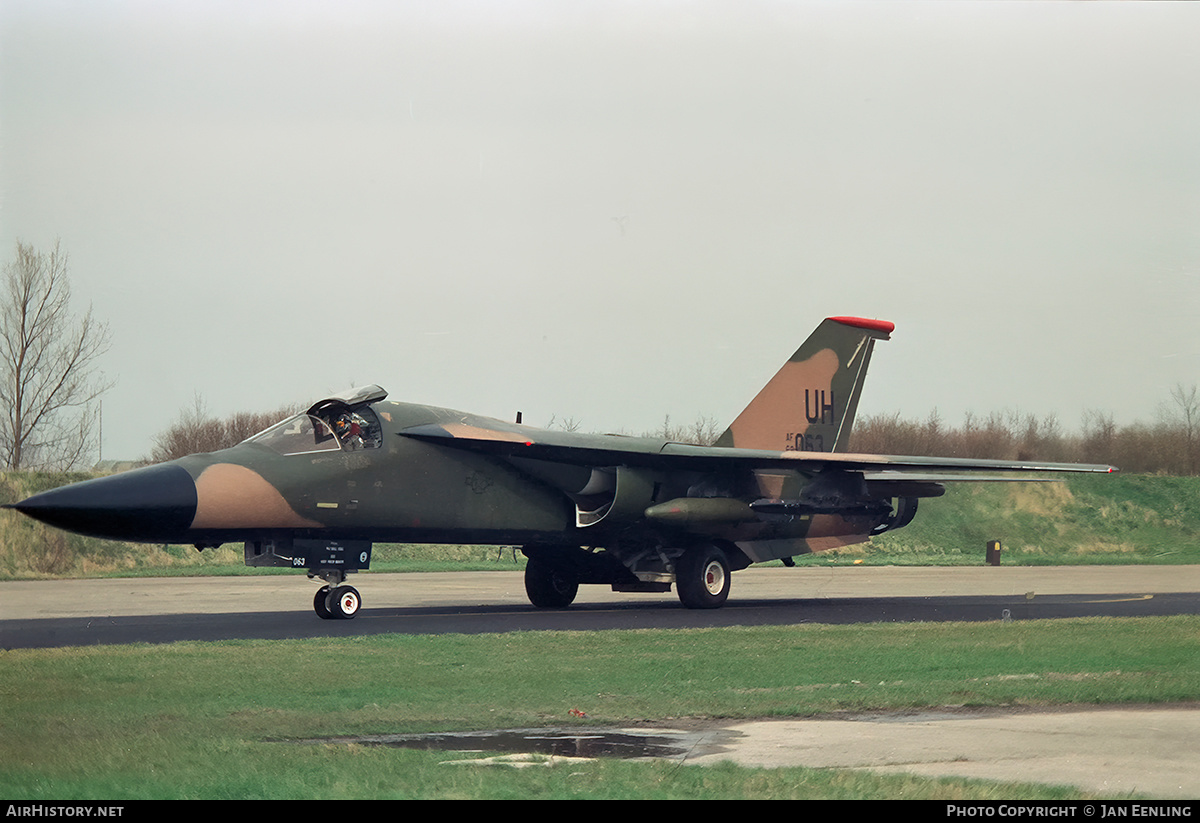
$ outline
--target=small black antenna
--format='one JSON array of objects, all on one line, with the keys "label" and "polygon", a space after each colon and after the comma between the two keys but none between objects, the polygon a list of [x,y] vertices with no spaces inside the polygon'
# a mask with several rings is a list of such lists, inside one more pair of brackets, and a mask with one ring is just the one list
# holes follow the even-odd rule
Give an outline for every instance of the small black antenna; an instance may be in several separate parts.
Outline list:
[{"label": "small black antenna", "polygon": [[522,412],[517,410],[516,415],[516,424],[521,424],[522,422]]}]

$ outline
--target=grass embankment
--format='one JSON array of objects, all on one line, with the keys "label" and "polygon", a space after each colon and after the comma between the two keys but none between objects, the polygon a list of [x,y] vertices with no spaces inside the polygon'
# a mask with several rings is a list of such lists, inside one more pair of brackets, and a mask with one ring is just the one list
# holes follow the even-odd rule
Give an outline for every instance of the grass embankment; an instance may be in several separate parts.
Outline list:
[{"label": "grass embankment", "polygon": [[475,636],[385,636],[285,641],[249,641],[0,652],[0,740],[0,796],[28,798],[334,797],[554,797],[723,798],[727,797],[1012,798],[1080,796],[1072,790],[790,768],[766,771],[607,761],[514,772],[438,764],[463,756],[336,743],[303,746],[291,741],[317,737],[462,729],[681,723],[714,718],[800,717],[829,712],[953,706],[1030,706],[1181,701],[1200,694],[1200,619],[1186,616],[1135,620],[1089,619],[1001,623],[767,627],[657,631],[511,633]]},{"label": "grass embankment", "polygon": [[1177,564],[1200,564],[1200,478],[1116,474],[1072,477],[1066,482],[1020,483],[949,483],[944,497],[921,501],[915,521],[905,528],[872,539],[869,543],[804,558],[808,563],[851,562],[902,565],[976,565],[982,562],[988,540],[1001,540],[1003,563],[1016,565]]},{"label": "grass embankment", "polygon": [[[949,484],[945,497],[922,501],[916,519],[909,526],[857,546],[802,558],[800,562],[924,565],[979,565],[988,540],[1002,541],[1004,563],[1023,565],[1129,564],[1200,564],[1200,477],[1119,475],[1073,477],[1062,483]],[[240,543],[198,553],[193,547],[117,543],[67,534],[11,512],[0,516],[0,579],[145,575],[201,575],[294,573],[289,569],[245,569]],[[371,565],[374,571],[424,571],[505,569],[523,568],[524,557],[511,549],[483,546],[425,546],[402,544],[376,544]],[[0,503],[14,502],[36,492],[89,477],[28,472],[0,475]]]}]

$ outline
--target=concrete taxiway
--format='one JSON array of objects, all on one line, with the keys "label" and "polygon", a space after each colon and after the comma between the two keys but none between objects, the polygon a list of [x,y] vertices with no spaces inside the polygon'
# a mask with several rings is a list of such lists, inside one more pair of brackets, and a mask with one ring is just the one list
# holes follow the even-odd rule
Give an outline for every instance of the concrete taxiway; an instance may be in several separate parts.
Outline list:
[{"label": "concrete taxiway", "polygon": [[[878,599],[881,607],[895,598],[1014,597],[1028,601],[1055,596],[1118,595],[1147,598],[1167,593],[1200,593],[1200,566],[960,567],[754,567],[733,574],[732,594],[724,610],[696,614],[719,614],[726,609],[772,601],[817,603],[853,599]],[[311,617],[311,598],[318,585],[298,573],[263,576],[10,581],[0,583],[0,618],[123,617],[144,615],[297,612],[296,618]],[[387,609],[487,607],[529,607],[520,571],[403,573],[367,573],[351,576],[347,582],[359,588],[366,607]],[[680,606],[674,594],[617,594],[605,586],[582,586],[573,608],[616,606]]]},{"label": "concrete taxiway", "polygon": [[929,777],[957,777],[1070,786],[1108,798],[1133,794],[1156,799],[1200,799],[1200,709],[1192,707],[1102,708],[1085,710],[1014,712],[993,710],[866,715],[843,719],[781,720],[741,723],[723,727],[713,738],[723,750],[687,760],[703,764],[731,760],[745,766],[774,767],[785,765],[862,769],[886,773],[911,773]]}]

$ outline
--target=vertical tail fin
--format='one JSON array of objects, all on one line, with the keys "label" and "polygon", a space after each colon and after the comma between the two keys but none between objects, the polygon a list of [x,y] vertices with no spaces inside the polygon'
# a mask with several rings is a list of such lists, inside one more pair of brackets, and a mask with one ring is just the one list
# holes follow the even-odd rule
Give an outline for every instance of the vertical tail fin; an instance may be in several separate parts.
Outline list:
[{"label": "vertical tail fin", "polygon": [[845,451],[875,340],[889,340],[895,324],[885,321],[850,317],[834,317],[825,319],[715,443],[719,446],[770,450]]}]

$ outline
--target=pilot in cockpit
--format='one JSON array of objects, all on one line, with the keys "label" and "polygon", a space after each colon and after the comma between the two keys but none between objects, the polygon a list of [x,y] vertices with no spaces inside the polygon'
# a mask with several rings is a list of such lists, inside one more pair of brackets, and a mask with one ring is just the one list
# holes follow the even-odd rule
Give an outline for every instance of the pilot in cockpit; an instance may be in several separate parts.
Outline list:
[{"label": "pilot in cockpit", "polygon": [[350,413],[343,413],[334,420],[334,429],[344,449],[355,450],[363,448],[362,428]]}]

